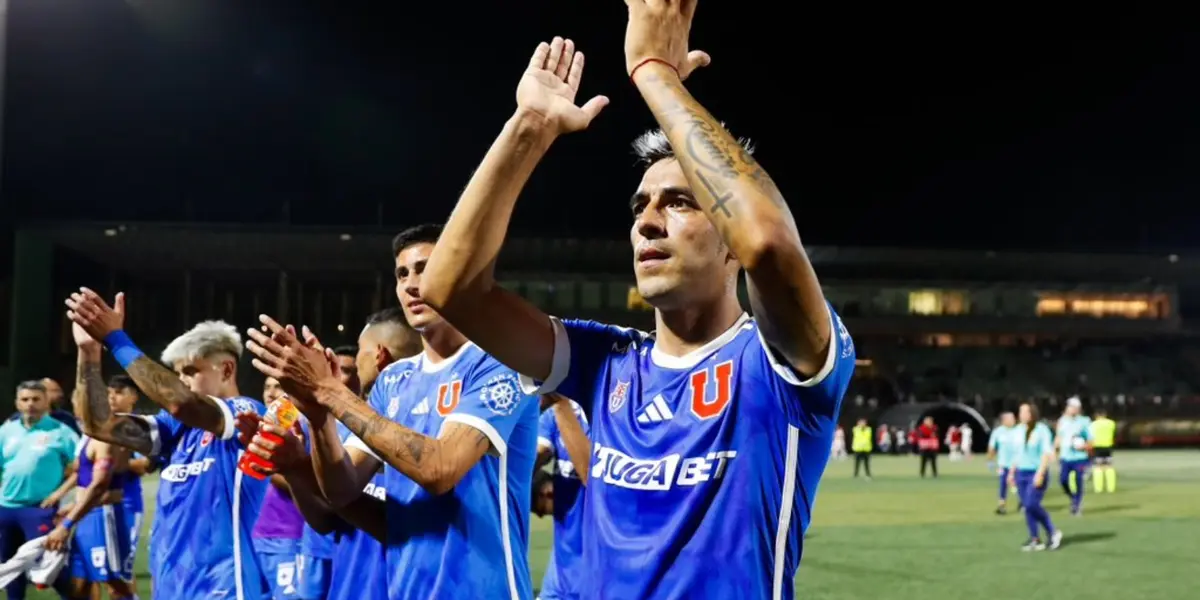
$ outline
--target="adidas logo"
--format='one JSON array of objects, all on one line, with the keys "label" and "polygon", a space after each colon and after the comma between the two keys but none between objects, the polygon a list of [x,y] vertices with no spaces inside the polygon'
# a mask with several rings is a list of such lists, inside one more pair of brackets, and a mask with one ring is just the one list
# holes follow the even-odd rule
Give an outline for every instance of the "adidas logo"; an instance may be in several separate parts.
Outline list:
[{"label": "adidas logo", "polygon": [[428,398],[423,398],[420,403],[415,406],[411,412],[411,414],[416,415],[425,415],[430,412],[430,408]]},{"label": "adidas logo", "polygon": [[673,413],[668,406],[664,398],[660,394],[655,396],[650,404],[645,407],[637,417],[637,422],[645,424],[667,421],[673,418]]}]

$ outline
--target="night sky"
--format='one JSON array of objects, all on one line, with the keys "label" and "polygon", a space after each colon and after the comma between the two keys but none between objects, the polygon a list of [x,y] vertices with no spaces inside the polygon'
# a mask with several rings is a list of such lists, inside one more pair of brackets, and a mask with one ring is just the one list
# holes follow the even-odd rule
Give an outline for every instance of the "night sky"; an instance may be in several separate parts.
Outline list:
[{"label": "night sky", "polygon": [[[14,0],[10,9],[3,185],[4,220],[188,220],[400,227],[414,222],[445,219],[472,170],[514,107],[514,87],[536,42],[558,34],[572,37],[589,58],[581,95],[604,93],[614,100],[590,131],[559,140],[525,192],[513,228],[522,235],[624,238],[629,224],[627,200],[640,177],[627,143],[653,120],[625,75],[622,50],[626,7],[618,0],[525,0],[451,3],[227,0]],[[808,242],[818,244],[1057,249],[1176,250],[1193,244],[1200,188],[1200,36],[1158,32],[1148,35],[1102,33],[1079,26],[1030,28],[1033,16],[953,18],[945,14],[874,14],[862,5],[843,15],[817,15],[802,4],[705,0],[699,8],[692,46],[710,51],[715,63],[687,83],[699,99],[737,134],[757,140],[760,160],[780,185]]]}]

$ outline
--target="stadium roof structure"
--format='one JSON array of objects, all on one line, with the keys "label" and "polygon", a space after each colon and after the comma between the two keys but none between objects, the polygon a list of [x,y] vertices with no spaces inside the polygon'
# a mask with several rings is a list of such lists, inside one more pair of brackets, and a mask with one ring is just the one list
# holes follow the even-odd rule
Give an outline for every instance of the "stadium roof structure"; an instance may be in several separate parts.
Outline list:
[{"label": "stadium roof structure", "polygon": [[[20,232],[48,239],[55,245],[83,255],[101,264],[136,271],[178,271],[182,269],[310,272],[391,271],[390,244],[393,232],[257,225],[72,223],[22,226]],[[1200,281],[1200,256],[1028,252],[996,252],[892,248],[814,246],[807,249],[821,277],[832,280],[1033,281],[1080,283],[1171,284]],[[631,275],[632,250],[624,239],[596,240],[529,238],[509,240],[500,259],[501,269],[511,272],[532,272]]]}]

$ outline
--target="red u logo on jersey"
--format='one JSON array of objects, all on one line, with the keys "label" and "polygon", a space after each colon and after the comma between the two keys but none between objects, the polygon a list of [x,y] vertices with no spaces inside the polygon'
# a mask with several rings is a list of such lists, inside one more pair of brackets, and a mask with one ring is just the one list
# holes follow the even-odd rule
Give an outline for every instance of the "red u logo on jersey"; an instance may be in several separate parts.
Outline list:
[{"label": "red u logo on jersey", "polygon": [[[727,361],[692,373],[689,377],[689,386],[691,394],[691,411],[701,420],[711,419],[719,415],[730,401],[732,394],[733,361]],[[715,385],[709,385],[715,379]]]},{"label": "red u logo on jersey", "polygon": [[438,385],[436,408],[438,414],[444,417],[452,413],[458,405],[460,400],[462,385],[462,380],[455,380],[451,382]]}]

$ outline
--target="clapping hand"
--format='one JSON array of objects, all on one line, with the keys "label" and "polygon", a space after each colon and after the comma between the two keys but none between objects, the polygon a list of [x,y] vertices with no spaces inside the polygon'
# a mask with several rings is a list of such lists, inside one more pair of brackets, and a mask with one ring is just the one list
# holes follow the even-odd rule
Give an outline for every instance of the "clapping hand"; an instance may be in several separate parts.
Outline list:
[{"label": "clapping hand", "polygon": [[73,329],[74,339],[81,348],[90,340],[98,343],[103,341],[108,334],[124,328],[125,297],[123,293],[117,294],[111,307],[95,291],[82,286],[79,291],[73,294],[64,302],[68,308],[67,316],[80,331]]},{"label": "clapping hand", "polygon": [[265,331],[251,329],[248,333],[251,340],[247,342],[247,347],[255,357],[251,364],[265,375],[277,379],[285,392],[301,411],[310,414],[321,410],[316,398],[317,391],[324,386],[340,386],[336,376],[336,360],[331,350],[322,348],[316,338],[306,331],[309,342],[301,341],[296,335],[294,328],[282,326],[269,316],[261,315],[260,320]]}]

